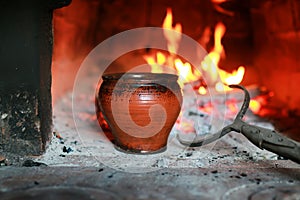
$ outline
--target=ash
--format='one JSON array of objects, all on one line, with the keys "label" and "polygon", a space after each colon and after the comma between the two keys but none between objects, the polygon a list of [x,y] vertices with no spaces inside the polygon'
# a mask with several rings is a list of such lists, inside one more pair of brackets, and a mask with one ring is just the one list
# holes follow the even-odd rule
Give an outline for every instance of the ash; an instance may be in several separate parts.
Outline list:
[{"label": "ash", "polygon": [[[203,109],[208,102],[209,97],[201,96],[192,97],[188,95],[184,95],[184,102],[182,108],[182,113],[177,122],[173,128],[169,138],[167,150],[159,154],[141,155],[129,154],[117,151],[106,137],[99,130],[99,126],[96,117],[94,106],[94,100],[80,95],[82,105],[75,105],[82,108],[77,116],[76,127],[75,125],[72,110],[72,93],[67,93],[54,106],[54,124],[53,137],[48,146],[45,154],[34,159],[34,161],[44,163],[49,166],[94,166],[98,167],[103,165],[120,170],[134,172],[149,170],[149,171],[164,168],[206,168],[216,166],[237,166],[264,161],[273,160],[277,160],[278,156],[270,152],[258,148],[250,143],[243,135],[235,133],[230,133],[214,143],[202,147],[194,148],[187,148],[179,144],[175,137],[177,133],[184,137],[193,139],[197,135],[205,134],[216,131],[232,121],[236,113],[225,112],[226,116],[220,116],[227,108],[221,105],[214,109],[214,119],[206,112]],[[267,128],[273,129],[272,124],[263,121],[251,113],[247,113],[246,118],[246,122]],[[228,100],[220,97],[215,99],[215,104]]]}]

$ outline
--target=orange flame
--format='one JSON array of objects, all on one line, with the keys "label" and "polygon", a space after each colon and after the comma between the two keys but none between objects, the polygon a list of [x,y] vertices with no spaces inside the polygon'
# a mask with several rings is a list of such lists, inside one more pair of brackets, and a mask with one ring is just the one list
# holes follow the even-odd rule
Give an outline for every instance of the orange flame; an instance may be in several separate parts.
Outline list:
[{"label": "orange flame", "polygon": [[212,83],[215,83],[218,79],[218,73],[220,70],[218,67],[219,62],[223,53],[224,56],[224,48],[221,42],[223,36],[224,36],[226,29],[223,23],[218,23],[215,28],[214,39],[214,47],[212,51],[205,57],[201,65],[202,69],[207,72],[208,77],[209,75],[208,81]]},{"label": "orange flame", "polygon": [[[223,86],[233,84],[238,84],[242,81],[245,71],[245,67],[241,66],[236,70],[231,73],[225,71],[221,69],[219,69],[218,65],[220,60],[222,56],[225,56],[224,48],[221,42],[226,30],[226,28],[224,24],[220,22],[215,26],[214,41],[214,47],[212,51],[205,57],[201,65],[202,69],[207,72],[208,79],[207,77],[207,79],[210,83],[207,85],[215,84],[215,89],[220,92],[221,92],[225,90],[230,90],[230,88],[226,87]],[[218,75],[220,76],[221,82],[218,81]]]},{"label": "orange flame", "polygon": [[[162,65],[168,66],[176,70],[180,78],[179,83],[182,85],[189,82],[196,81],[200,79],[202,75],[198,70],[194,70],[189,62],[184,62],[180,59],[174,56],[178,49],[181,38],[182,25],[178,23],[173,27],[173,17],[171,8],[168,8],[162,27],[164,28],[164,35],[167,41],[168,50],[170,54],[166,55],[158,51],[154,56],[145,55],[144,58],[151,67],[151,73],[164,73],[165,71],[162,67]],[[205,57],[201,64],[201,68],[203,71],[208,86],[214,86],[217,91],[222,92],[231,89],[223,86],[231,84],[239,84],[242,80],[246,69],[242,66],[230,73],[219,68],[218,65],[221,59],[221,58],[225,56],[224,48],[222,44],[222,39],[225,33],[226,29],[225,25],[220,22],[215,26],[214,37],[214,47],[210,53]],[[204,86],[198,89],[199,94],[206,94],[207,92]],[[173,30],[177,32],[171,32],[167,30]],[[205,29],[206,33],[209,30]]]},{"label": "orange flame", "polygon": [[221,80],[222,80],[222,82],[228,85],[233,84],[239,84],[243,79],[244,74],[245,72],[245,68],[242,66],[241,66],[236,70],[235,70],[231,73],[225,72],[227,71],[221,70],[219,71]]},{"label": "orange flame", "polygon": [[[193,69],[190,63],[184,62],[180,59],[175,57],[174,54],[177,52],[181,38],[181,34],[182,30],[181,24],[177,23],[174,27],[172,26],[173,22],[173,17],[171,8],[168,8],[165,19],[164,19],[162,27],[164,28],[164,35],[167,41],[168,50],[170,54],[166,55],[160,52],[156,52],[155,56],[143,55],[144,58],[151,67],[151,73],[162,73],[167,70],[162,68],[162,64],[168,66],[174,69],[179,76],[179,81],[180,85],[193,81],[199,80],[201,76],[200,72]],[[173,30],[177,32],[167,31],[169,30]]]},{"label": "orange flame", "polygon": [[164,72],[162,67],[160,66],[163,65],[165,63],[166,59],[166,57],[161,52],[157,52],[156,55],[156,59],[152,56],[147,55],[143,55],[143,57],[151,67],[151,72],[154,73],[162,73]]},{"label": "orange flame", "polygon": [[174,60],[175,67],[180,76],[179,77],[179,82],[182,84],[199,80],[199,79],[201,76],[200,72],[195,70],[194,72],[191,65],[191,64],[187,62],[183,63],[181,60],[181,59],[178,58]]},{"label": "orange flame", "polygon": [[223,45],[222,45],[221,41],[225,33],[226,29],[225,25],[223,23],[219,22],[216,26],[215,28],[214,39],[214,47],[213,52],[215,52],[219,54],[220,56],[223,53],[224,49]]},{"label": "orange flame", "polygon": [[[178,49],[180,40],[181,40],[181,34],[177,34],[182,32],[182,28],[181,24],[177,23],[174,27],[172,26],[173,22],[173,17],[171,8],[167,8],[167,13],[162,26],[164,29],[164,35],[168,42],[168,51],[172,53],[176,53]],[[176,33],[168,31],[169,30],[173,30],[177,32],[179,33]]]}]

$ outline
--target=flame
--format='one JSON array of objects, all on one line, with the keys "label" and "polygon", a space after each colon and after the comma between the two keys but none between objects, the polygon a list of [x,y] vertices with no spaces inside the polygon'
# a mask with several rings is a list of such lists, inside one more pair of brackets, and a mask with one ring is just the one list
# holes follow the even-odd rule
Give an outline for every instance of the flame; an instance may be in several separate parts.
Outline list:
[{"label": "flame", "polygon": [[157,60],[158,64],[162,65],[163,64],[166,62],[166,57],[164,56],[165,55],[160,52],[158,52],[156,56],[157,56]]},{"label": "flame", "polygon": [[208,83],[208,85],[211,85],[215,83],[218,79],[218,72],[219,70],[216,64],[218,64],[219,60],[220,60],[220,56],[218,53],[214,52],[210,52],[203,60],[201,64],[201,68],[205,73],[206,80]]},{"label": "flame", "polygon": [[161,66],[165,63],[166,59],[166,57],[161,52],[157,52],[156,55],[156,59],[153,57],[148,55],[144,55],[143,57],[151,67],[151,72],[154,73],[162,73],[164,72],[162,67]]},{"label": "flame", "polygon": [[215,52],[219,54],[220,55],[224,52],[224,48],[221,42],[222,39],[225,33],[226,29],[225,25],[223,23],[219,22],[220,23],[217,23],[215,27],[214,40],[214,47],[213,52]]},{"label": "flame", "polygon": [[[173,17],[171,8],[167,8],[167,13],[165,18],[163,22],[162,28],[164,28],[164,35],[168,42],[168,51],[172,53],[176,53],[178,49],[180,40],[181,40],[182,27],[181,24],[177,23],[174,27],[172,26],[173,22]],[[172,30],[176,31],[175,33],[167,30]],[[179,33],[176,33],[177,32]]]},{"label": "flame", "polygon": [[[164,19],[162,27],[164,28],[164,35],[167,41],[167,47],[170,54],[166,55],[158,51],[154,56],[144,55],[144,58],[151,67],[151,73],[162,73],[167,70],[162,68],[162,65],[168,66],[174,69],[179,76],[179,83],[182,87],[186,83],[198,80],[202,77],[199,71],[193,69],[190,63],[186,62],[183,62],[180,58],[176,58],[174,55],[178,50],[181,37],[182,28],[181,24],[177,23],[174,27],[172,26],[173,22],[173,17],[171,8],[168,8],[165,19]],[[176,31],[177,32],[172,32],[168,30]]]},{"label": "flame", "polygon": [[[144,58],[151,67],[151,73],[164,73],[169,72],[174,73],[179,76],[178,82],[180,86],[184,87],[184,84],[193,82],[193,89],[197,90],[200,95],[207,95],[208,91],[207,87],[214,88],[218,92],[225,92],[231,90],[233,90],[226,85],[236,84],[240,84],[243,79],[245,72],[245,66],[240,66],[231,72],[226,71],[220,68],[219,65],[221,59],[225,58],[225,50],[222,41],[226,31],[226,26],[222,23],[217,23],[214,29],[214,46],[210,52],[206,55],[200,65],[200,71],[189,63],[176,56],[181,39],[182,26],[178,23],[173,27],[173,19],[172,10],[168,7],[162,27],[164,28],[163,34],[167,41],[167,46],[168,52],[162,52],[158,51],[144,56]],[[263,109],[265,98],[257,98],[255,99],[251,99],[249,109],[255,114],[260,114]],[[185,132],[194,132],[194,124],[183,117],[179,117],[177,124],[181,124],[179,129],[183,130]],[[232,100],[226,100],[226,108],[229,110],[228,115],[235,116],[239,109],[237,105],[237,101],[233,98]],[[211,31],[211,27],[206,27],[203,32],[202,36],[198,42],[206,48],[209,42]],[[215,112],[215,107],[211,101],[198,106],[199,111],[210,114]],[[223,0],[214,0],[218,2]],[[202,82],[205,77],[205,83]],[[183,116],[181,112],[179,116]]]},{"label": "flame", "polygon": [[228,91],[232,89],[228,87],[224,87],[227,85],[236,84],[238,84],[242,82],[245,71],[245,67],[241,66],[236,70],[235,70],[231,73],[227,72],[223,70],[219,69],[219,72],[220,78],[222,82],[218,82],[216,85],[215,89],[220,92],[225,91],[223,90]]},{"label": "flame", "polygon": [[218,77],[218,73],[220,70],[218,67],[219,62],[221,58],[221,55],[224,55],[224,48],[221,42],[223,36],[224,36],[226,29],[224,25],[225,24],[219,23],[215,26],[214,41],[214,47],[212,51],[206,56],[201,64],[202,69],[207,72],[210,77],[209,80],[210,82],[214,83],[217,81]]},{"label": "flame", "polygon": [[[224,24],[220,22],[216,24],[214,34],[214,45],[213,49],[209,53],[203,60],[200,66],[204,74],[201,74],[198,70],[194,70],[190,63],[183,61],[175,56],[178,50],[181,37],[182,27],[180,23],[176,23],[173,27],[173,17],[171,8],[168,8],[163,23],[162,27],[164,28],[164,36],[167,41],[167,45],[169,53],[168,55],[158,52],[153,55],[144,55],[144,58],[151,67],[151,73],[162,73],[166,72],[166,69],[163,69],[162,66],[168,66],[175,70],[177,74],[180,77],[179,80],[180,85],[182,86],[186,83],[195,81],[200,80],[202,76],[205,76],[205,79],[209,87],[213,86],[219,92],[223,92],[231,89],[229,87],[225,87],[226,85],[235,84],[239,84],[243,79],[245,71],[245,67],[241,66],[236,70],[231,73],[221,69],[218,67],[221,58],[225,57],[225,53],[224,48],[222,44],[222,39],[226,31],[226,28]],[[206,87],[200,86],[198,90],[199,94],[207,94]],[[208,33],[208,27],[204,31]],[[176,31],[177,32],[172,32],[168,30]]]},{"label": "flame", "polygon": [[[221,42],[226,30],[224,23],[218,22],[215,27],[214,38],[214,47],[212,51],[206,56],[201,64],[202,69],[208,73],[208,80],[211,84],[215,84],[215,89],[219,92],[227,91],[228,90],[232,90],[228,87],[225,87],[225,85],[235,84],[239,84],[243,79],[244,73],[245,73],[245,69],[242,65],[236,70],[235,70],[231,73],[228,72],[223,70],[218,67],[221,57],[225,56],[224,48]],[[217,80],[220,75],[221,82]]]},{"label": "flame", "polygon": [[179,72],[180,76],[179,78],[181,83],[186,83],[196,81],[200,79],[198,78],[202,76],[201,75],[199,71],[193,71],[192,66],[187,62],[183,63],[181,60],[181,59],[178,58],[174,60],[175,67],[178,72]]},{"label": "flame", "polygon": [[222,80],[222,82],[228,85],[233,84],[239,84],[243,79],[244,74],[245,72],[245,68],[242,66],[241,66],[236,70],[235,70],[231,73],[225,72],[227,71],[221,70],[219,71],[221,80]]}]

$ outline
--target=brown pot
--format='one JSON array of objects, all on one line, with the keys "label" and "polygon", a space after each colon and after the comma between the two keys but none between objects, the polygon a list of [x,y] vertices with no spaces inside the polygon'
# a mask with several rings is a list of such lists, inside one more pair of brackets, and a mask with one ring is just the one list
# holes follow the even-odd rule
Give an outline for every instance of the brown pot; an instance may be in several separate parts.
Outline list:
[{"label": "brown pot", "polygon": [[177,82],[178,77],[176,75],[168,74],[138,73],[126,73],[124,74],[111,74],[102,76],[103,81],[98,93],[98,105],[112,132],[116,148],[120,150],[132,153],[153,153],[165,151],[169,134],[180,112],[182,100],[182,96],[180,88]]}]

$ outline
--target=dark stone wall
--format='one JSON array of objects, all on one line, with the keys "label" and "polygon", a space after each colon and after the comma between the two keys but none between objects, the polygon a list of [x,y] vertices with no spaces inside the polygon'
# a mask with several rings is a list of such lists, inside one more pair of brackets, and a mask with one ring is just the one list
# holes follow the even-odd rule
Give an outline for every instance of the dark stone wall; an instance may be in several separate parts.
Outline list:
[{"label": "dark stone wall", "polygon": [[50,0],[46,1],[31,0],[27,1],[17,0],[16,1],[2,0],[0,3],[1,8],[0,17],[0,92],[0,152],[5,153],[15,153],[21,155],[40,155],[45,149],[46,144],[51,134],[52,118],[51,95],[51,64],[52,46],[53,42],[52,37],[52,10],[69,2],[67,1]]},{"label": "dark stone wall", "polygon": [[[7,152],[14,153],[22,155],[39,155],[44,150],[45,146],[44,142],[42,138],[42,133],[47,134],[41,130],[46,128],[41,126],[41,120],[39,108],[39,96],[38,89],[33,90],[26,88],[21,89],[6,91],[7,92],[1,91],[0,107],[1,113],[0,124],[1,128],[0,143],[0,152]],[[51,124],[51,120],[47,120],[49,127]]]}]

